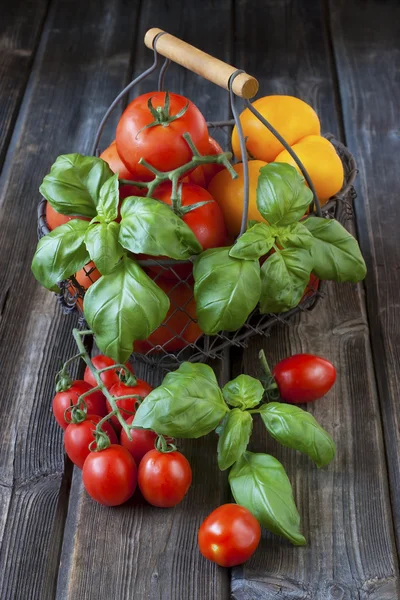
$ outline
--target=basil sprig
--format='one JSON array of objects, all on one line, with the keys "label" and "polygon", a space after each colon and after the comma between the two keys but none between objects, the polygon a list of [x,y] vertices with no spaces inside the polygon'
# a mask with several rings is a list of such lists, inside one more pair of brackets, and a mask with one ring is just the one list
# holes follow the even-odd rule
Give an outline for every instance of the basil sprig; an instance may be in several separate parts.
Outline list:
[{"label": "basil sprig", "polygon": [[238,461],[246,449],[251,435],[253,423],[252,418],[250,414],[238,408],[234,408],[228,414],[222,425],[217,449],[218,455],[218,465],[221,470],[225,470],[232,466],[237,461]]}]

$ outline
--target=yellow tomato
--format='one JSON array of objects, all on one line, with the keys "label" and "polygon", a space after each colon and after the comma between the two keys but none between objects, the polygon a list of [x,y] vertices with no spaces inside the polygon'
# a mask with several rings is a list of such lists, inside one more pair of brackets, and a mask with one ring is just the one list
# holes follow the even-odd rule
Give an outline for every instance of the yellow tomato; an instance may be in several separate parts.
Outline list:
[{"label": "yellow tomato", "polygon": [[[208,188],[208,190],[219,205],[223,213],[225,222],[230,235],[236,237],[240,231],[242,219],[244,199],[244,190],[243,167],[243,163],[239,163],[233,166],[239,177],[233,180],[230,173],[225,169],[214,176]],[[265,161],[253,160],[249,162],[249,203],[248,220],[264,220],[258,211],[256,203],[256,191],[260,168],[266,165]]]},{"label": "yellow tomato", "polygon": [[[257,100],[252,104],[269,122],[291,146],[307,135],[320,134],[320,124],[318,116],[311,106],[296,97],[281,95],[270,95]],[[247,149],[252,158],[270,162],[274,161],[276,157],[284,148],[274,135],[250,111],[247,107],[239,117],[243,128]],[[236,125],[232,134],[232,147],[236,157],[241,160],[241,153]]]}]

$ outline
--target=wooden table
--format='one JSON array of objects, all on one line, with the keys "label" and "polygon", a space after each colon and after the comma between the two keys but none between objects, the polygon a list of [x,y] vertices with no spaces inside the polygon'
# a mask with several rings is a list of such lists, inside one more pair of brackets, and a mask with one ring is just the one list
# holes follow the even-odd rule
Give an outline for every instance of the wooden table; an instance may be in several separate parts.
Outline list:
[{"label": "wooden table", "polygon": [[[276,598],[318,600],[391,600],[399,598],[398,557],[400,526],[400,424],[399,420],[400,254],[399,118],[400,4],[394,0],[336,1],[266,0],[262,2],[210,0],[179,2],[106,0],[15,0],[3,3],[0,30],[0,164],[1,171],[0,258],[0,397],[0,599],[5,600],[89,599],[267,600]],[[197,527],[212,509],[230,499],[226,477],[217,470],[214,437],[182,443],[182,449],[192,464],[195,479],[186,500],[173,510],[161,510],[132,503],[113,510],[92,503],[82,488],[81,473],[65,461],[61,432],[50,412],[56,370],[75,351],[71,333],[77,317],[62,316],[53,295],[40,288],[31,275],[30,264],[36,241],[36,210],[39,184],[57,155],[75,151],[88,152],[96,128],[108,104],[130,79],[152,63],[152,53],[143,46],[144,31],[157,25],[258,77],[263,95],[275,93],[298,95],[316,108],[324,128],[345,142],[357,157],[360,171],[357,188],[355,228],[369,268],[363,285],[329,284],[327,295],[314,312],[294,319],[289,327],[276,327],[268,338],[254,338],[244,351],[233,349],[223,363],[214,364],[222,381],[243,371],[257,374],[257,351],[263,347],[271,363],[298,351],[324,355],[338,367],[339,379],[327,398],[308,408],[336,439],[339,455],[329,467],[319,472],[307,458],[268,442],[268,450],[284,463],[292,482],[308,546],[298,549],[265,531],[257,554],[245,565],[228,571],[203,560],[196,546]],[[187,94],[211,119],[222,119],[228,115],[227,93],[176,66],[167,77],[168,89]],[[252,448],[264,452],[267,443],[261,426],[256,425]],[[156,86],[155,76],[138,90],[147,92]],[[155,383],[160,381],[160,372],[143,373]]]}]

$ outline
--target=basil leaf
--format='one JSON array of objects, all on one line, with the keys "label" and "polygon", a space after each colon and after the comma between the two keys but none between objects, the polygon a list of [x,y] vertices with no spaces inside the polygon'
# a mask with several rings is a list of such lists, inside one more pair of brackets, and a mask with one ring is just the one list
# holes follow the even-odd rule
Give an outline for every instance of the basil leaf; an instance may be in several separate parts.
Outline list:
[{"label": "basil leaf", "polygon": [[150,198],[132,197],[125,198],[121,208],[121,226],[119,240],[123,247],[134,253],[143,253],[156,256],[166,256],[178,260],[184,260],[202,251],[202,247],[192,231],[184,221],[174,213],[169,206],[159,201]]},{"label": "basil leaf", "polygon": [[325,466],[331,462],[335,456],[336,452],[336,447],[334,442],[330,435],[322,428],[311,414],[294,405],[272,402],[261,407],[260,411],[261,417],[270,435],[284,446],[297,450],[307,455],[314,461],[318,468]]},{"label": "basil leaf", "polygon": [[183,363],[178,370],[168,373],[159,387],[154,390],[144,399],[136,413],[135,420],[135,426],[156,431],[157,433],[180,438],[197,438],[205,435],[216,428],[229,410],[225,403],[213,371],[209,366],[202,364]]},{"label": "basil leaf", "polygon": [[313,236],[313,244],[311,248],[311,253],[314,264],[313,271],[318,278],[325,280],[334,280],[340,282],[348,281],[354,283],[362,280],[366,274],[366,266],[357,241],[339,222],[333,219],[326,219],[315,217],[310,217],[303,222],[305,226]]},{"label": "basil leaf", "polygon": [[97,205],[97,216],[108,223],[115,220],[118,216],[119,196],[119,189],[118,174],[116,173],[101,186],[99,197],[99,201]]},{"label": "basil leaf", "polygon": [[313,195],[311,191],[306,185],[303,178],[294,167],[285,163],[270,163],[261,168],[257,188],[257,207],[262,216],[266,219],[268,223],[282,226],[291,224],[299,220],[305,213],[313,199]]},{"label": "basil leaf", "polygon": [[32,263],[32,271],[35,277],[40,284],[48,289],[55,291],[58,283],[63,280],[74,274],[86,264],[89,260],[89,255],[85,246],[84,239],[89,223],[80,219],[74,219],[56,228],[39,241]]},{"label": "basil leaf", "polygon": [[296,247],[308,249],[313,245],[313,239],[312,235],[305,225],[301,223],[296,223],[285,227],[278,227],[274,228],[274,234],[276,235],[278,244],[284,247]]},{"label": "basil leaf", "polygon": [[280,462],[270,455],[253,453],[246,451],[232,468],[229,475],[229,481],[233,495],[237,503],[247,508],[257,519],[262,525],[274,533],[286,537],[295,545],[305,545],[306,541],[299,529],[300,519],[294,500],[291,485],[283,466]]},{"label": "basil leaf", "polygon": [[229,255],[234,258],[250,260],[255,260],[268,253],[274,244],[275,238],[271,231],[270,227],[264,223],[257,223],[249,229],[239,238],[231,249]]},{"label": "basil leaf", "polygon": [[273,253],[264,263],[261,269],[261,287],[260,310],[261,314],[268,313],[278,313],[286,311],[297,305],[300,301],[308,283],[313,265],[310,252],[299,248],[289,248]]},{"label": "basil leaf", "polygon": [[96,209],[99,199],[101,186],[114,174],[107,163],[100,158],[83,156],[79,154],[60,155],[51,168],[50,172],[44,179],[40,188],[41,193],[56,211],[66,215],[77,215],[89,217],[94,217],[97,213]]},{"label": "basil leaf", "polygon": [[243,411],[237,407],[229,412],[218,441],[218,465],[221,470],[225,470],[233,465],[241,456],[246,450],[250,437],[253,423],[251,415],[247,412]]},{"label": "basil leaf", "polygon": [[101,223],[89,225],[85,237],[85,243],[90,257],[102,275],[107,275],[113,270],[125,251],[118,242],[119,230],[119,224],[114,221],[110,223]]},{"label": "basil leaf", "polygon": [[264,394],[264,388],[259,380],[245,374],[242,374],[237,377],[226,384],[222,389],[225,401],[230,405],[244,410],[247,408],[251,408],[260,404]]},{"label": "basil leaf", "polygon": [[104,275],[93,284],[87,291],[84,298],[84,313],[86,321],[95,334],[97,344],[102,352],[116,361],[124,363],[129,357],[133,350],[133,342],[137,339],[145,339],[161,324],[169,308],[169,301],[167,295],[145,273],[133,260],[125,257],[110,274]]},{"label": "basil leaf", "polygon": [[260,296],[260,268],[258,260],[253,261],[236,259],[229,256],[230,247],[210,249],[202,253],[194,262],[193,274],[195,282],[194,293],[196,301],[196,311],[199,325],[205,334],[213,335],[221,330],[234,331],[242,326],[251,312],[256,306]]}]

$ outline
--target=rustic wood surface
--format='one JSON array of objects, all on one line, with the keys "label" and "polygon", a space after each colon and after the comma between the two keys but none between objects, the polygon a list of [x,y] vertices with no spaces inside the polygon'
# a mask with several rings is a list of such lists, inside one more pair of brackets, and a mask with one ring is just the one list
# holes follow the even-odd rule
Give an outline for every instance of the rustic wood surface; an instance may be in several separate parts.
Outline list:
[{"label": "rustic wood surface", "polygon": [[[0,9],[0,170],[0,275],[0,600],[150,599],[155,600],[269,600],[273,598],[308,600],[399,600],[398,553],[400,532],[399,339],[399,242],[398,169],[400,151],[399,112],[400,5],[394,0],[337,1],[265,0],[257,5],[246,0],[186,2],[185,6],[154,0],[127,2],[56,0],[27,3],[17,0]],[[39,183],[57,154],[88,150],[97,125],[110,101],[129,80],[152,63],[152,53],[143,46],[144,31],[153,26],[160,27],[222,59],[245,69],[259,80],[262,94],[285,93],[296,95],[311,103],[320,115],[323,127],[347,143],[359,163],[355,222],[347,225],[357,233],[369,268],[365,285],[329,285],[326,297],[313,312],[294,319],[289,326],[275,327],[268,338],[254,338],[244,351],[235,348],[215,365],[221,382],[242,371],[257,374],[257,350],[263,346],[271,363],[295,352],[308,351],[328,357],[339,368],[338,382],[325,400],[308,408],[337,440],[338,456],[328,468],[319,471],[305,458],[266,439],[260,422],[256,424],[252,448],[271,451],[285,466],[293,485],[308,547],[297,549],[266,531],[255,555],[246,565],[228,571],[203,560],[196,547],[198,524],[214,507],[230,499],[226,478],[216,467],[214,436],[181,444],[193,467],[194,483],[185,501],[173,510],[157,510],[145,505],[137,494],[126,506],[109,510],[90,501],[82,488],[80,472],[63,459],[62,435],[50,412],[55,373],[75,349],[70,332],[77,318],[63,316],[52,295],[38,287],[29,270],[36,239],[36,207]],[[226,92],[175,66],[167,75],[168,88],[188,95],[210,118],[219,119],[229,115]],[[138,373],[158,384],[162,373],[142,370]],[[105,145],[111,140],[119,110],[105,133]],[[156,84],[155,74],[137,90],[150,91]]]}]

